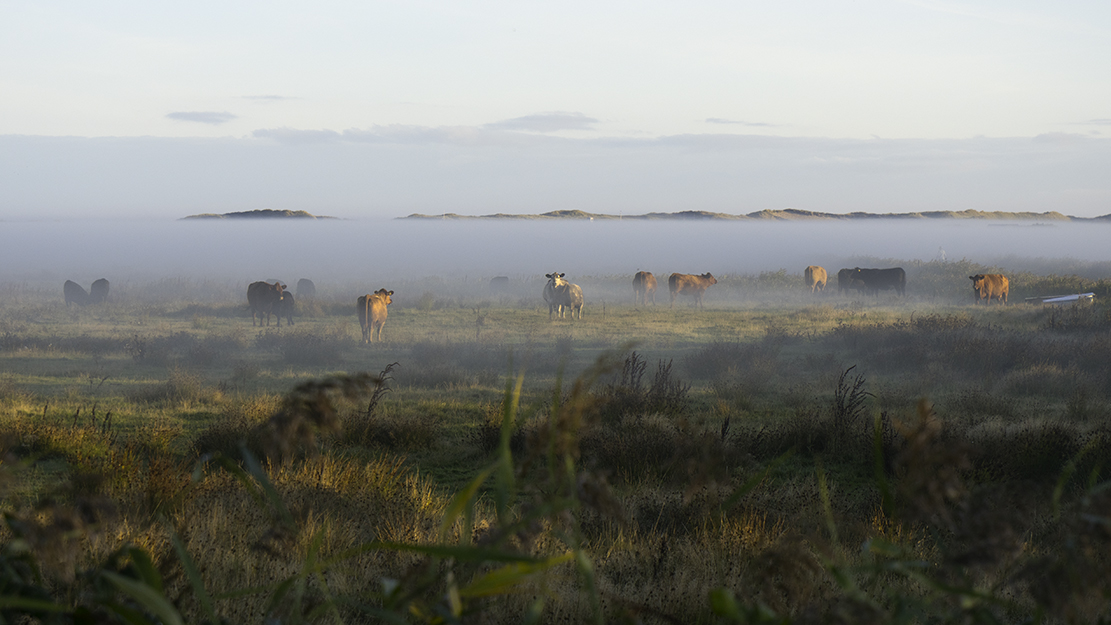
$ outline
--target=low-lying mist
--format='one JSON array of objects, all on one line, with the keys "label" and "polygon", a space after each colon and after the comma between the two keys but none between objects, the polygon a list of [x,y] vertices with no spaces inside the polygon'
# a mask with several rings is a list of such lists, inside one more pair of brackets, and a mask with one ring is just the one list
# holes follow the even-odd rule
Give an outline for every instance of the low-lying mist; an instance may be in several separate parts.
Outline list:
[{"label": "low-lying mist", "polygon": [[478,221],[329,220],[321,221],[110,221],[6,222],[0,230],[0,281],[53,288],[68,278],[86,286],[98,278],[135,284],[182,279],[247,285],[251,281],[280,279],[291,284],[304,276],[318,284],[365,284],[367,288],[430,277],[481,282],[499,274],[521,280],[560,270],[573,279],[587,276],[620,275],[647,269],[658,275],[711,272],[716,276],[784,270],[800,275],[806,265],[817,264],[831,270],[868,262],[961,259],[1035,272],[1048,258],[1068,272],[1069,260],[1089,264],[1111,260],[1106,242],[1110,226],[1102,223],[1037,224],[955,220],[927,221],[909,219],[868,222],[573,221],[534,220]]}]

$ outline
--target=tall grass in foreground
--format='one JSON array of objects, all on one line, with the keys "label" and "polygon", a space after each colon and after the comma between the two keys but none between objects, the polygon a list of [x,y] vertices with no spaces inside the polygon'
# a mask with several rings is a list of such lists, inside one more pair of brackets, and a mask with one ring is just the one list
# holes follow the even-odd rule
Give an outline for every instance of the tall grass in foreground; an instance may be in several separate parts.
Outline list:
[{"label": "tall grass in foreground", "polygon": [[[362,446],[334,435],[359,423],[369,428],[389,374],[338,376],[301,383],[281,401],[229,408],[229,428],[207,433],[197,463],[176,464],[154,436],[122,443],[103,422],[6,429],[1,478],[18,479],[20,464],[35,456],[88,457],[110,466],[83,466],[64,488],[30,508],[9,511],[0,560],[0,618],[65,623],[535,622],[834,623],[887,622],[1092,622],[1111,609],[1111,492],[1099,476],[1111,439],[1097,430],[1081,441],[1069,430],[1026,434],[1026,446],[993,450],[950,428],[922,400],[909,423],[891,424],[879,413],[868,423],[866,380],[850,368],[841,373],[828,411],[792,429],[706,431],[687,418],[682,386],[660,362],[653,385],[640,383],[646,364],[637,356],[609,353],[565,388],[558,380],[544,411],[522,423],[522,373],[508,379],[497,415],[497,440],[465,486],[445,497],[395,456]],[[1021,453],[1031,474],[1017,474],[992,463]],[[809,446],[791,438],[807,428],[824,443]],[[634,450],[620,449],[620,438],[641,436]],[[641,407],[631,413],[618,410],[619,397]],[[117,475],[126,481],[108,484],[97,476]],[[661,465],[675,468],[668,476],[652,475]],[[623,481],[624,492],[610,486],[610,477]],[[658,462],[638,462],[637,450]],[[643,488],[664,481],[671,488]]]}]

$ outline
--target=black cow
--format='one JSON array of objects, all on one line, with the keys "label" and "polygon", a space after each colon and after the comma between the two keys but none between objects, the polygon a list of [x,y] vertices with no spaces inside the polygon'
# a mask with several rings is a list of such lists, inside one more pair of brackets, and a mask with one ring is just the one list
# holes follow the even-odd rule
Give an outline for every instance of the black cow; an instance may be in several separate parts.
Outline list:
[{"label": "black cow", "polygon": [[298,279],[296,286],[296,293],[298,298],[314,298],[316,294],[316,290],[315,285],[312,280],[305,278]]},{"label": "black cow", "polygon": [[97,304],[107,302],[109,291],[109,280],[102,278],[93,282],[90,289],[88,302],[92,304]]},{"label": "black cow", "polygon": [[843,268],[838,271],[837,277],[838,279],[838,287],[839,293],[844,293],[845,291],[850,289],[850,283],[852,282],[854,269]]},{"label": "black cow", "polygon": [[81,306],[87,305],[89,301],[89,294],[78,284],[70,280],[66,280],[63,286],[63,290],[65,303],[68,308],[71,303]]},{"label": "black cow", "polygon": [[294,325],[293,319],[293,315],[295,311],[295,299],[293,293],[283,289],[280,299],[274,306],[274,313],[277,315],[279,324],[282,317],[286,317],[290,326]]},{"label": "black cow", "polygon": [[905,296],[906,272],[901,268],[893,268],[879,269],[873,268],[863,269],[858,267],[853,269],[851,275],[852,280],[858,280],[864,284],[866,292],[878,296],[878,291],[893,289],[897,291],[900,296]]}]

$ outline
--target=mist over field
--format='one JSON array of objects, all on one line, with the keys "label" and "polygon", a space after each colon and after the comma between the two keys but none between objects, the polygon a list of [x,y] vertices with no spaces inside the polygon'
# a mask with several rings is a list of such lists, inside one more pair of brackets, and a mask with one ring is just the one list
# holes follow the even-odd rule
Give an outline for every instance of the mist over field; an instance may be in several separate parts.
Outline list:
[{"label": "mist over field", "polygon": [[173,278],[241,283],[277,278],[291,283],[304,276],[325,287],[328,283],[377,285],[434,276],[454,280],[482,281],[498,274],[523,279],[555,271],[566,272],[570,277],[630,274],[643,269],[662,275],[672,273],[750,274],[783,269],[799,275],[807,264],[820,264],[832,270],[861,259],[938,260],[943,252],[948,260],[966,259],[987,264],[1005,260],[1009,268],[1025,259],[1071,259],[1088,262],[1108,261],[1107,239],[1111,225],[1100,223],[1037,224],[955,220],[887,220],[880,222],[564,221],[410,221],[398,220],[250,221],[91,221],[6,222],[0,230],[0,281],[54,287],[69,278],[85,285],[98,278],[138,283]]}]

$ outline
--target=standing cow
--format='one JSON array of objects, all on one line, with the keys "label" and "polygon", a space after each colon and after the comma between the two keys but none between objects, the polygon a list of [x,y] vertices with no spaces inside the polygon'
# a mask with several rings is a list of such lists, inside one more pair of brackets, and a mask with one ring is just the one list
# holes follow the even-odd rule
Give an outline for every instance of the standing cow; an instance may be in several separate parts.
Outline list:
[{"label": "standing cow", "polygon": [[638,271],[633,278],[634,304],[647,305],[649,297],[654,305],[654,295],[657,290],[657,280],[651,272]]},{"label": "standing cow", "polygon": [[905,295],[906,274],[902,268],[874,269],[876,268],[862,269],[858,267],[853,270],[851,276],[853,280],[858,280],[864,284],[867,293],[878,296],[878,291],[893,289],[901,296]]},{"label": "standing cow", "polygon": [[[266,326],[270,326],[270,316],[281,300],[284,287],[279,281],[272,284],[262,281],[251,283],[248,287],[247,296],[249,305],[252,311],[252,323],[254,327],[256,315],[258,319],[258,326],[262,327],[262,320],[265,315]],[[280,314],[276,322],[280,328],[281,319]]]},{"label": "standing cow", "polygon": [[360,296],[357,300],[357,312],[360,322],[364,344],[374,341],[375,330],[377,330],[377,341],[382,342],[382,329],[388,314],[388,305],[392,303],[392,295],[394,291],[383,288],[371,294]]},{"label": "standing cow", "polygon": [[70,280],[66,280],[63,286],[64,299],[67,309],[71,303],[80,306],[86,306],[89,302],[89,294],[78,284]]},{"label": "standing cow", "polygon": [[987,304],[990,304],[993,298],[998,298],[1001,303],[1007,305],[1009,286],[1009,282],[1007,278],[1001,274],[978,274],[969,277],[973,284],[974,293],[977,302],[987,299]]},{"label": "standing cow", "polygon": [[837,275],[838,281],[838,287],[839,293],[843,293],[847,290],[850,290],[850,285],[853,280],[854,269],[844,268],[839,270]]},{"label": "standing cow", "polygon": [[281,318],[286,317],[289,326],[294,325],[293,316],[296,308],[295,299],[293,293],[287,290],[283,290],[280,299],[275,305],[274,311],[277,317],[280,325]]},{"label": "standing cow", "polygon": [[668,280],[672,309],[677,295],[689,295],[694,297],[700,310],[704,310],[703,303],[703,295],[707,288],[717,283],[716,279],[709,273],[698,275],[674,273],[669,276]]},{"label": "standing cow", "polygon": [[806,284],[810,289],[812,293],[823,291],[828,279],[827,271],[822,266],[807,266],[804,272]]},{"label": "standing cow", "polygon": [[554,272],[546,275],[548,280],[543,290],[543,298],[549,305],[549,319],[551,320],[554,311],[559,318],[563,318],[565,312],[569,309],[572,320],[578,312],[578,317],[581,321],[584,300],[582,289],[577,285],[564,280],[565,273]]}]

